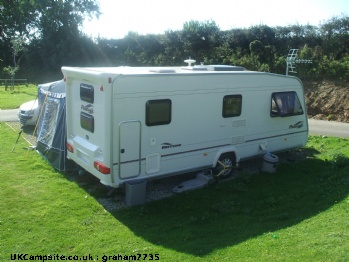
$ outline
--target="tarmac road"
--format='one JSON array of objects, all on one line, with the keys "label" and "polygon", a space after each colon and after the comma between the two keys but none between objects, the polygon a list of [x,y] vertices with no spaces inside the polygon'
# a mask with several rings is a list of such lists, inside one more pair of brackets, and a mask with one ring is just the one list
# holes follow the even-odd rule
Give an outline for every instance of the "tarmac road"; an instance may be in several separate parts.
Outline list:
[{"label": "tarmac road", "polygon": [[349,138],[349,123],[336,122],[332,121],[324,121],[320,120],[308,119],[309,130],[309,134],[316,135],[324,135],[334,137]]},{"label": "tarmac road", "polygon": [[18,121],[18,119],[17,114],[19,109],[3,110],[0,109],[0,122],[13,122]]},{"label": "tarmac road", "polygon": [[[309,133],[313,135],[323,135],[335,137],[349,138],[349,123],[345,123],[330,121],[324,121],[320,120],[308,119],[309,129]],[[12,109],[10,110],[0,110],[0,122],[13,122],[18,121],[17,115],[18,109]]]}]

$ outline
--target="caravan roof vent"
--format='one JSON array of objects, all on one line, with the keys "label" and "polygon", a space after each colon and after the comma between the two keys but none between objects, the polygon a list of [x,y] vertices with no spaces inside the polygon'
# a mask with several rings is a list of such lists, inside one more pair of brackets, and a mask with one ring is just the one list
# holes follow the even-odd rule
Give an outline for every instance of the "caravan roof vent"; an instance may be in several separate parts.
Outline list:
[{"label": "caravan roof vent", "polygon": [[212,71],[245,71],[246,69],[244,67],[238,66],[222,65],[208,65],[206,66],[207,70]]},{"label": "caravan roof vent", "polygon": [[149,70],[150,72],[159,73],[173,73],[177,72],[173,69],[169,68],[153,68]]},{"label": "caravan roof vent", "polygon": [[182,70],[191,70],[196,71],[203,70],[207,70],[207,66],[201,65],[197,65],[193,66],[181,67]]}]

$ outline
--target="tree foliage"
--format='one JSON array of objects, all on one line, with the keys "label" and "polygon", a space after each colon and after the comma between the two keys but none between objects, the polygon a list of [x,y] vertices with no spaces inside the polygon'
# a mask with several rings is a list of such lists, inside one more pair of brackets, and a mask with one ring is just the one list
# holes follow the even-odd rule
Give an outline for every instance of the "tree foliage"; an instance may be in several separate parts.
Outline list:
[{"label": "tree foliage", "polygon": [[[349,16],[333,17],[319,26],[294,24],[284,27],[269,27],[265,25],[253,26],[249,28],[235,28],[222,32],[217,25],[211,21],[202,22],[196,21],[190,21],[184,24],[182,30],[176,31],[168,31],[163,34],[143,36],[132,32],[123,39],[111,40],[99,39],[98,44],[100,52],[111,54],[107,57],[115,58],[110,65],[153,65],[157,66],[176,65],[182,65],[184,59],[190,57],[207,64],[221,64],[240,65],[252,70],[267,71],[276,73],[285,74],[286,68],[286,59],[289,49],[294,48],[300,49],[299,54],[299,59],[313,59],[313,64],[297,64],[298,77],[317,78],[324,77],[345,79],[349,72],[347,64],[349,54],[348,49],[349,35],[348,26]],[[110,48],[111,42],[114,47]]]},{"label": "tree foliage", "polygon": [[23,56],[22,52],[26,50],[24,38],[20,36],[17,37],[11,40],[12,50],[13,61],[13,65],[12,65],[5,67],[4,67],[3,71],[9,75],[12,81],[11,82],[11,90],[15,89],[14,88],[14,82],[15,76],[17,72],[19,69],[19,65],[21,60]]},{"label": "tree foliage", "polygon": [[[80,32],[80,28],[85,17],[99,16],[99,7],[96,0],[0,0],[0,44],[3,51],[0,58],[5,66],[11,63],[11,40],[20,36],[25,40],[28,45],[28,51],[25,57],[26,72],[31,71],[38,71],[39,68],[52,71],[57,70],[65,63],[82,65],[86,61],[86,55],[82,49],[86,46],[88,49],[93,43],[91,39],[87,40]],[[85,59],[79,60],[83,57]]]},{"label": "tree foliage", "polygon": [[81,33],[82,22],[87,17],[99,16],[98,0],[0,0],[0,47],[2,51],[0,55],[1,68],[12,64],[11,40],[19,36],[23,38],[27,47],[19,72],[27,78],[39,79],[37,75],[46,76],[52,72],[59,76],[61,65],[78,66],[164,66],[183,65],[183,60],[189,57],[206,64],[218,64],[241,65],[250,70],[266,71],[284,74],[286,67],[286,57],[289,49],[294,48],[300,49],[298,58],[314,60],[312,64],[297,65],[298,77],[317,78],[323,77],[347,79],[349,75],[349,17],[344,15],[331,18],[318,26],[294,24],[287,26],[270,27],[266,25],[258,25],[247,28],[234,28],[222,32],[214,21],[189,21],[184,24],[182,29],[174,31],[170,30],[158,35],[141,35],[135,32],[129,32],[123,39],[91,39]]}]

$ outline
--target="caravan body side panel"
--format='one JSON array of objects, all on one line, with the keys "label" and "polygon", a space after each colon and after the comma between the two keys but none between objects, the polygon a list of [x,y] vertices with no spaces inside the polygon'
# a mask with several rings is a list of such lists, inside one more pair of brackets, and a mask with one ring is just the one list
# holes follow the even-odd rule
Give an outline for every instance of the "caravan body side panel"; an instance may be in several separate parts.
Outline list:
[{"label": "caravan body side panel", "polygon": [[[305,145],[307,140],[308,128],[302,86],[298,79],[266,74],[229,74],[183,75],[154,75],[120,76],[113,82],[113,111],[114,118],[113,137],[113,173],[115,182],[120,183],[137,178],[147,179],[213,167],[221,153],[234,151],[239,160],[264,154],[262,147],[271,152],[285,150]],[[271,97],[274,92],[295,91],[304,110],[304,114],[288,117],[271,117]],[[146,106],[148,101],[171,100],[171,122],[163,125],[147,126],[146,121]],[[222,112],[223,98],[231,95],[242,96],[242,109],[240,116],[228,117],[223,117]],[[123,123],[134,123],[129,135],[134,139],[128,139],[117,131]],[[131,150],[135,156],[123,161],[121,156]],[[303,123],[294,129],[289,127],[297,123]],[[138,140],[138,131],[140,135]]]}]

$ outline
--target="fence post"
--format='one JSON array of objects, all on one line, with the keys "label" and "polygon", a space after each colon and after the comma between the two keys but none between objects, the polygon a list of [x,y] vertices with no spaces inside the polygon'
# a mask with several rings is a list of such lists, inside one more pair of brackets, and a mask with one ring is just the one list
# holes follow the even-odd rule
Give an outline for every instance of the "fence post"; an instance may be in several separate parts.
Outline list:
[{"label": "fence post", "polygon": [[4,85],[5,87],[5,91],[7,90],[9,85],[11,85],[11,90],[14,90],[14,86],[17,82],[18,84],[18,89],[19,91],[19,86],[22,82],[22,85],[26,85],[27,88],[29,84],[28,83],[27,79],[0,79],[0,85]]}]

